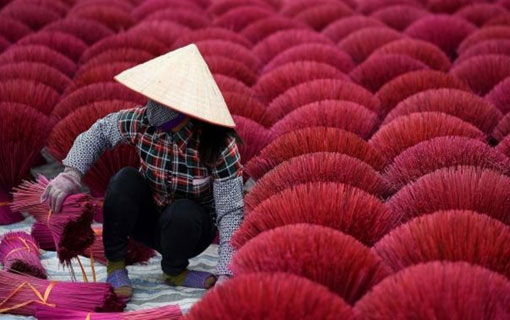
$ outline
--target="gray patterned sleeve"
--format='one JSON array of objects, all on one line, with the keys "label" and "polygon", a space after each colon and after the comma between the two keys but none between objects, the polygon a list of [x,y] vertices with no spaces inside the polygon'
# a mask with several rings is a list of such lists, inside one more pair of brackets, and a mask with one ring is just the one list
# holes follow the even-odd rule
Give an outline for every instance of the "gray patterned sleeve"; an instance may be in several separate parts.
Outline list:
[{"label": "gray patterned sleeve", "polygon": [[72,147],[65,158],[62,162],[65,166],[75,168],[84,175],[95,162],[104,151],[112,148],[119,143],[124,142],[124,139],[120,132],[119,125],[120,112],[116,112],[110,114],[94,123],[88,130],[82,133],[76,138]]},{"label": "gray patterned sleeve", "polygon": [[217,216],[217,223],[219,231],[220,244],[219,245],[219,261],[216,270],[216,275],[233,275],[228,266],[234,253],[234,249],[231,244],[231,240],[232,236],[242,223],[244,215],[243,184],[242,176],[231,179],[214,182],[213,187],[214,196]]}]

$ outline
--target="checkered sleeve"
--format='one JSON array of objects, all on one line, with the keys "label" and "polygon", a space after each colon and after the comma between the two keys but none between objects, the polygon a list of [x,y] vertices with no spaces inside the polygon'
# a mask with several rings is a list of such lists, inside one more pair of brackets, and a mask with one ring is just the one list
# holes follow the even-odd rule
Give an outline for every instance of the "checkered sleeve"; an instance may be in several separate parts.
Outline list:
[{"label": "checkered sleeve", "polygon": [[241,159],[238,147],[236,141],[232,136],[227,141],[225,149],[221,153],[216,164],[212,169],[212,176],[216,182],[217,181],[228,180],[233,178],[243,176],[243,168],[241,163]]},{"label": "checkered sleeve", "polygon": [[118,125],[119,131],[123,138],[130,143],[134,145],[137,143],[137,139],[139,134],[143,127],[148,125],[148,121],[146,115],[146,107],[139,107],[137,108],[127,109],[119,111]]},{"label": "checkered sleeve", "polygon": [[214,177],[213,189],[219,234],[220,241],[219,246],[219,261],[216,270],[216,274],[232,275],[229,265],[234,253],[234,249],[231,243],[231,239],[234,233],[242,223],[244,215],[243,185],[242,168],[239,152],[236,143],[234,139],[229,139],[227,146],[222,153],[216,166],[213,170],[213,179]]},{"label": "checkered sleeve", "polygon": [[100,156],[105,151],[124,141],[123,137],[119,131],[118,123],[121,112],[116,112],[110,114],[103,118],[98,120],[86,131],[80,134],[75,140],[71,148],[66,157],[62,162],[65,166],[77,169],[81,174],[85,174]]}]

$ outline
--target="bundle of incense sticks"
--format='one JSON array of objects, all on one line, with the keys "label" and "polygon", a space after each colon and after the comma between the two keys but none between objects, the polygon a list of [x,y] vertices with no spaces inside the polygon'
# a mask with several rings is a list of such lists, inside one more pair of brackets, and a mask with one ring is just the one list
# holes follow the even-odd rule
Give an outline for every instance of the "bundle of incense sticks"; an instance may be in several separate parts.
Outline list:
[{"label": "bundle of incense sticks", "polygon": [[49,251],[56,251],[56,247],[51,232],[48,228],[45,223],[35,221],[32,226],[31,233],[32,236],[41,249]]},{"label": "bundle of incense sticks", "polygon": [[63,309],[41,305],[36,308],[36,318],[40,320],[85,320],[83,319],[92,320],[157,320],[161,319],[170,320],[182,319],[182,313],[180,307],[177,305],[173,305],[156,308],[127,312],[113,313],[107,313],[87,312]]},{"label": "bundle of incense sticks", "polygon": [[10,232],[5,234],[0,244],[0,261],[2,262],[4,270],[29,275],[40,278],[47,279],[46,271],[41,264],[40,257],[40,249],[35,240],[31,235],[25,232]]},{"label": "bundle of incense sticks", "polygon": [[94,233],[91,228],[92,219],[96,208],[96,203],[93,198],[84,193],[71,195],[64,200],[60,213],[53,213],[47,202],[41,203],[40,198],[49,182],[44,176],[40,176],[37,182],[24,181],[14,192],[12,208],[18,211],[26,211],[33,215],[38,221],[45,224],[51,232],[57,251],[60,262],[70,265],[70,260],[75,257],[92,244],[94,240]]},{"label": "bundle of incense sticks", "polygon": [[[139,263],[145,263],[155,255],[155,251],[131,239],[128,241],[128,248],[125,263],[128,265]],[[43,223],[35,222],[32,228],[32,235],[42,249],[50,251],[55,251],[56,249],[51,233],[47,226]],[[82,252],[81,255],[88,257],[93,257],[95,261],[106,264],[102,234],[102,227],[93,227],[95,238],[93,244]]]},{"label": "bundle of incense sticks", "polygon": [[11,203],[11,199],[9,197],[8,193],[2,190],[2,188],[0,185],[0,225],[3,225],[15,223],[20,221],[24,219],[23,215],[21,213],[14,211],[9,207]]},{"label": "bundle of incense sticks", "polygon": [[104,198],[95,198],[96,202],[96,210],[94,214],[94,221],[101,223],[103,223],[103,210]]},{"label": "bundle of incense sticks", "polygon": [[23,275],[16,274],[4,271],[0,271],[0,313],[4,313],[35,316],[36,307],[42,305],[53,307],[58,306],[73,310],[107,312],[121,312],[125,306],[125,303],[115,295],[111,286],[106,283],[90,283],[68,282],[50,281]]}]

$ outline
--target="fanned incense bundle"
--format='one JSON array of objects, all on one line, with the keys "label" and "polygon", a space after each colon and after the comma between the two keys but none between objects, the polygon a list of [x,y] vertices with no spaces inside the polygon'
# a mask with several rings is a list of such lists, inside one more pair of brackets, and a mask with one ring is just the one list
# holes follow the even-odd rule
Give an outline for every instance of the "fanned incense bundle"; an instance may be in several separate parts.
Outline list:
[{"label": "fanned incense bundle", "polygon": [[65,309],[48,307],[48,306],[41,305],[37,307],[35,315],[38,320],[81,320],[85,319],[96,320],[157,320],[161,319],[170,320],[182,319],[182,313],[180,307],[177,305],[172,305],[156,308],[138,310],[138,311],[111,313],[103,313],[80,311]]},{"label": "fanned incense bundle", "polygon": [[372,250],[395,272],[417,264],[435,261],[463,261],[478,265],[508,277],[510,273],[510,248],[507,244],[510,239],[510,228],[499,221],[474,211],[464,210],[445,210],[418,217],[394,229],[373,246]]},{"label": "fanned incense bundle", "polygon": [[[128,265],[139,263],[145,263],[156,254],[153,250],[133,240],[129,240],[125,263]],[[46,224],[36,221],[32,227],[32,236],[42,249],[50,251],[55,251],[56,249],[51,233]],[[79,254],[88,257],[92,256],[94,260],[106,265],[106,259],[104,253],[104,248],[102,236],[102,227],[94,227],[93,229],[95,236],[94,243]]]},{"label": "fanned incense bundle", "polygon": [[125,305],[115,294],[111,286],[106,283],[90,283],[50,281],[22,275],[15,274],[4,271],[0,271],[0,313],[4,313],[24,315],[30,316],[35,314],[37,306],[44,305],[55,307],[56,305],[63,306],[73,310],[109,312],[118,312],[122,311]]},{"label": "fanned incense bundle", "polygon": [[5,234],[0,244],[0,260],[3,265],[4,270],[12,272],[25,274],[40,278],[47,279],[46,271],[42,265],[41,266],[39,247],[36,243],[35,239],[29,234],[25,232],[10,232]]},{"label": "fanned incense bundle", "polygon": [[441,262],[437,261],[407,268],[385,279],[378,284],[357,303],[354,309],[355,313],[359,315],[359,319],[374,320],[412,319],[416,320],[441,319],[457,320],[466,319],[508,319],[510,315],[510,283],[506,277],[489,270],[463,262]]},{"label": "fanned incense bundle", "polygon": [[[50,124],[46,117],[28,105],[13,103],[4,103],[0,102],[0,108],[1,112],[0,121],[0,225],[11,224],[25,219],[19,212],[13,212],[9,207],[12,199],[10,193],[13,187],[18,185],[22,180],[30,175],[30,169],[40,158],[40,151],[43,147],[45,143],[50,130]],[[28,95],[37,94],[25,86],[23,94]],[[0,100],[4,99],[0,91]],[[36,95],[40,98],[45,97]]]},{"label": "fanned incense bundle", "polygon": [[261,320],[320,319],[328,320],[337,319],[354,319],[352,308],[340,297],[321,285],[304,278],[289,274],[281,273],[255,273],[236,277],[213,290],[194,306],[183,319],[190,320],[236,320],[240,319]]},{"label": "fanned incense bundle", "polygon": [[48,202],[41,203],[40,198],[49,182],[44,176],[40,176],[37,182],[24,181],[19,187],[15,188],[15,192],[13,196],[13,200],[12,209],[19,211],[26,211],[33,215],[37,220],[46,224],[51,232],[56,246],[59,259],[61,263],[70,264],[70,259],[74,258],[86,248],[90,246],[94,240],[94,234],[90,226],[95,211],[96,204],[90,196],[82,193],[68,196],[63,203],[61,213],[53,213],[49,207]]},{"label": "fanned incense bundle", "polygon": [[303,277],[323,285],[352,305],[375,285],[390,274],[389,270],[369,247],[365,246],[350,236],[331,228],[312,224],[293,224],[276,228],[262,233],[251,240],[237,252],[231,264],[231,268],[236,276],[258,272],[266,272],[270,273],[283,272]]}]

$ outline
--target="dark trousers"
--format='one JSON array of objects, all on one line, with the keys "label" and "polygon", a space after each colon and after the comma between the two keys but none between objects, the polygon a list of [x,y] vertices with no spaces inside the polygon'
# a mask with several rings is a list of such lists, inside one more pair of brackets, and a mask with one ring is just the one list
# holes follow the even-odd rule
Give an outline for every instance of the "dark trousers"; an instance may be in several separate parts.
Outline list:
[{"label": "dark trousers", "polygon": [[196,256],[205,250],[212,242],[216,234],[216,230],[210,214],[205,208],[193,200],[187,199],[176,200],[162,211],[158,210],[153,200],[152,193],[146,180],[136,169],[128,167],[122,169],[111,179],[105,195],[103,211],[103,240],[106,258],[111,261],[118,261],[126,259],[128,237],[158,251],[162,256],[162,269],[166,274],[175,275],[185,270],[189,263],[188,259]]}]

